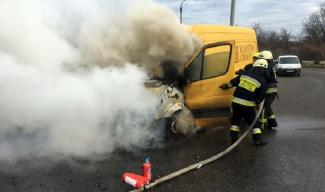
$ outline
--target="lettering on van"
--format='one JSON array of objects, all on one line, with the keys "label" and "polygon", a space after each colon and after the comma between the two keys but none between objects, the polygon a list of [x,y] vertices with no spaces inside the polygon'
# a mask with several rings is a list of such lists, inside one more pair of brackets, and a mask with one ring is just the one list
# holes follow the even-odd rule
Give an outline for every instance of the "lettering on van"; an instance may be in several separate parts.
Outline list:
[{"label": "lettering on van", "polygon": [[256,47],[254,45],[250,44],[248,45],[236,45],[235,48],[235,54],[234,61],[235,63],[244,62],[248,64],[252,62],[252,56],[256,50]]}]

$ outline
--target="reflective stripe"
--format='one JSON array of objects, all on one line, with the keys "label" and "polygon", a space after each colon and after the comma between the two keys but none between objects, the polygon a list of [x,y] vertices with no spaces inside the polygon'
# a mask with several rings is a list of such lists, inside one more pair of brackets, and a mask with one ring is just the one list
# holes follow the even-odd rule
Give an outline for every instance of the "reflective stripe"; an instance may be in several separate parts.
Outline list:
[{"label": "reflective stripe", "polygon": [[273,88],[268,88],[266,92],[267,94],[272,93],[273,93],[277,92],[277,88],[275,87],[271,87]]},{"label": "reflective stripe", "polygon": [[254,101],[250,101],[243,99],[235,97],[233,97],[232,102],[246,106],[248,106],[252,107],[256,106],[256,103]]},{"label": "reflective stripe", "polygon": [[238,86],[247,90],[251,92],[254,92],[257,87],[258,89],[261,85],[258,81],[248,76],[244,75],[243,74],[240,78],[240,82]]},{"label": "reflective stripe", "polygon": [[252,130],[253,134],[262,134],[261,129],[259,128],[255,128]]},{"label": "reflective stripe", "polygon": [[240,132],[238,131],[240,131],[239,126],[235,125],[233,125],[230,127],[230,131]]},{"label": "reflective stripe", "polygon": [[273,115],[269,116],[268,119],[275,119],[276,117],[274,113]]},{"label": "reflective stripe", "polygon": [[246,80],[255,85],[256,85],[257,88],[261,86],[261,83],[255,79],[245,75],[243,75],[240,77]]},{"label": "reflective stripe", "polygon": [[272,68],[275,79],[277,78],[276,71],[274,67],[273,70]]},{"label": "reflective stripe", "polygon": [[259,122],[264,124],[267,123],[267,119],[262,118],[264,119],[259,119]]}]

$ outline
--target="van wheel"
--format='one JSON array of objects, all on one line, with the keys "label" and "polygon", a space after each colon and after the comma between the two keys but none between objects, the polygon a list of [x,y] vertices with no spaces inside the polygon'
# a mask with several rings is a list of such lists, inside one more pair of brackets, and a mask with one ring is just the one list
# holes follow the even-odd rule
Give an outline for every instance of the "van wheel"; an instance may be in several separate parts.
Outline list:
[{"label": "van wheel", "polygon": [[176,116],[177,115],[173,114],[172,117],[168,118],[165,119],[166,123],[165,124],[165,138],[166,140],[173,139],[177,139],[180,135],[177,130],[176,127],[177,127]]}]

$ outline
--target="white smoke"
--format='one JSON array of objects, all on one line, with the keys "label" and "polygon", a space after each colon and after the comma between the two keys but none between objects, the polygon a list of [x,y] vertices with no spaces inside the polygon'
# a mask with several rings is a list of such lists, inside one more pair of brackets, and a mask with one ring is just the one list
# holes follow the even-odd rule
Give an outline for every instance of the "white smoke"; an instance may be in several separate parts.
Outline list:
[{"label": "white smoke", "polygon": [[154,131],[149,131],[149,124],[157,106],[157,98],[147,92],[142,84],[146,76],[144,72],[133,66],[128,66],[124,68],[98,69],[80,73],[69,73],[63,72],[45,73],[37,68],[17,63],[12,57],[1,55],[0,72],[1,91],[0,98],[0,120],[1,124],[0,131],[0,153],[2,158],[17,157],[30,154],[41,155],[48,155],[54,153],[62,153],[77,156],[86,156],[92,154],[99,154],[112,151],[116,147],[146,144],[141,142],[155,137]]},{"label": "white smoke", "polygon": [[[162,76],[162,73],[160,65],[162,61],[173,61],[176,69],[181,73],[184,67],[183,65],[194,50],[201,46],[201,42],[197,37],[192,34],[187,32],[185,28],[179,23],[178,19],[172,11],[166,7],[151,2],[151,1],[141,0],[125,12],[125,17],[122,16],[118,18],[114,17],[108,20],[103,20],[100,18],[109,18],[107,11],[101,14],[97,14],[87,21],[86,26],[82,28],[80,47],[82,54],[82,60],[87,65],[96,63],[101,66],[110,66],[115,63],[119,63],[132,62],[144,67],[151,75]],[[112,63],[106,60],[117,61]]]},{"label": "white smoke", "polygon": [[184,62],[200,44],[194,36],[190,34],[178,23],[175,15],[167,8],[146,0],[133,1],[129,0],[114,1],[88,0],[74,1],[28,0],[24,1],[8,0],[1,0],[0,5],[0,160],[10,160],[25,157],[45,155],[50,156],[61,155],[89,157],[98,154],[108,153],[119,147],[143,146],[150,140],[159,137],[158,131],[148,128],[159,105],[159,98],[147,92],[143,85],[144,80],[148,77],[147,72],[155,74],[161,74],[160,62],[166,60],[172,60],[180,63],[175,67],[181,71]]},{"label": "white smoke", "polygon": [[186,107],[185,107],[179,112],[176,117],[177,127],[177,131],[178,131],[183,134],[186,135],[194,134],[198,129],[195,125],[194,117],[191,111]]}]

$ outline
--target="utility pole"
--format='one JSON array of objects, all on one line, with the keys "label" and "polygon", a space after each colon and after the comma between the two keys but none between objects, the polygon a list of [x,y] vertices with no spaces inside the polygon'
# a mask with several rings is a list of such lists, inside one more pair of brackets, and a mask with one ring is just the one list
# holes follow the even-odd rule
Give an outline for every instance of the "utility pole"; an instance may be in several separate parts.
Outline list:
[{"label": "utility pole", "polygon": [[231,2],[231,6],[230,21],[230,26],[233,26],[234,25],[235,15],[236,0],[232,0]]},{"label": "utility pole", "polygon": [[180,5],[180,23],[182,23],[182,17],[183,7],[183,3],[187,0],[182,0],[182,1]]}]

